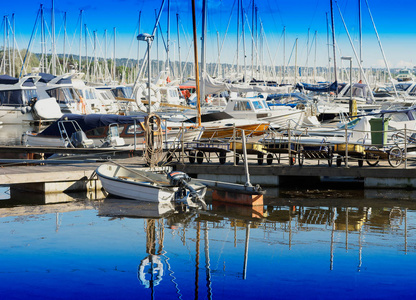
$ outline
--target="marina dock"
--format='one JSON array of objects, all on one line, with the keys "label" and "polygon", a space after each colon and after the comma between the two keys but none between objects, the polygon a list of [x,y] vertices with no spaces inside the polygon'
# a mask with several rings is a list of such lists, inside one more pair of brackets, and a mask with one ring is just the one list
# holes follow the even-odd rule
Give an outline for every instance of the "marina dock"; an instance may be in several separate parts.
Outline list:
[{"label": "marina dock", "polygon": [[[310,163],[303,166],[283,164],[265,165],[249,164],[250,182],[254,184],[259,184],[266,189],[270,187],[282,187],[296,183],[303,182],[302,186],[306,183],[319,184],[325,182],[353,182],[361,188],[375,188],[416,189],[415,165],[411,164],[406,167],[393,168],[384,163],[375,167],[368,166],[360,167],[353,165],[349,167],[329,167],[325,164]],[[25,165],[3,165],[0,169],[0,181],[2,185],[9,185],[14,189],[29,190],[44,193],[86,191],[92,189],[101,189],[100,181],[94,176],[94,170],[104,162],[99,160],[84,163],[80,163],[76,161],[58,165],[56,160],[53,164],[38,164],[31,164],[29,159]],[[244,184],[246,180],[244,166],[240,164],[235,166],[230,162],[223,164],[214,161],[210,163],[196,164],[173,163],[173,168],[184,172],[195,178]],[[116,159],[117,163],[129,166],[144,166],[142,158],[137,156],[132,158]]]}]

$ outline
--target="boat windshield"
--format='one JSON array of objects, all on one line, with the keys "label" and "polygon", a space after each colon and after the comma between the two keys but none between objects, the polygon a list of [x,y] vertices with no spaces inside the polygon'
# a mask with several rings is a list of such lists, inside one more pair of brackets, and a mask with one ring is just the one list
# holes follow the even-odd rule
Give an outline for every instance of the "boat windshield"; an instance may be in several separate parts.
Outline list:
[{"label": "boat windshield", "polygon": [[82,95],[83,95],[85,99],[97,99],[95,92],[93,89],[85,89],[82,91]]},{"label": "boat windshield", "polygon": [[234,111],[250,111],[251,109],[251,107],[249,101],[236,101],[234,105]]},{"label": "boat windshield", "polygon": [[12,90],[0,91],[0,101],[2,106],[20,106],[27,105],[27,100],[23,97],[22,90],[18,89],[20,90]]},{"label": "boat windshield", "polygon": [[55,97],[59,104],[60,103],[77,103],[80,101],[79,97],[77,93],[73,88],[67,87],[58,87],[60,88],[51,89],[47,91],[47,92],[50,97]]},{"label": "boat windshield", "polygon": [[405,91],[413,84],[409,83],[406,83],[408,84],[401,83],[403,84],[398,84],[395,86],[397,91]]},{"label": "boat windshield", "polygon": [[261,101],[252,101],[253,105],[256,110],[260,110],[264,109],[264,108]]}]

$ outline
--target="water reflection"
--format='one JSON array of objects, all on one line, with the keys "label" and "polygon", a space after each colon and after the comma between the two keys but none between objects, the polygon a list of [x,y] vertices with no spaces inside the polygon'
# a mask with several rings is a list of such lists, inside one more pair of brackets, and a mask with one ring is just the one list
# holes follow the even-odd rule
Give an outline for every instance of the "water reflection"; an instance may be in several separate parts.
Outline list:
[{"label": "water reflection", "polygon": [[[25,203],[0,206],[1,238],[4,242],[0,249],[5,256],[0,261],[5,271],[0,274],[0,280],[7,280],[7,274],[12,274],[24,288],[31,285],[24,275],[18,275],[33,272],[30,265],[38,265],[36,257],[26,261],[26,266],[22,268],[16,260],[12,266],[6,260],[10,249],[36,235],[45,236],[39,250],[32,247],[26,251],[42,250],[50,254],[47,268],[65,278],[65,267],[53,252],[61,253],[60,243],[65,239],[70,239],[72,246],[84,253],[72,263],[89,276],[101,278],[102,270],[106,270],[105,279],[93,281],[103,289],[103,294],[89,294],[96,297],[112,298],[121,296],[104,287],[114,285],[142,298],[214,299],[231,298],[287,298],[295,291],[298,298],[304,298],[316,293],[317,298],[381,298],[413,295],[414,291],[411,284],[411,272],[415,269],[416,203],[391,199],[373,201],[365,198],[339,199],[312,199],[274,198],[265,206],[251,208],[225,205],[221,203],[210,202],[206,212],[188,210],[182,206],[154,204],[118,199],[86,201],[78,195],[73,202],[39,205]],[[88,291],[88,286],[73,277],[71,281],[75,289]],[[35,271],[42,285],[42,268]],[[28,255],[24,249],[16,252],[13,256]],[[31,227],[26,235],[22,233],[25,223]],[[91,249],[84,249],[84,243],[91,244]],[[18,230],[19,235],[10,234],[10,230]],[[70,275],[83,277],[76,272]],[[76,295],[69,291],[68,297]],[[49,220],[45,225],[41,220]],[[367,288],[377,286],[377,290]]]}]

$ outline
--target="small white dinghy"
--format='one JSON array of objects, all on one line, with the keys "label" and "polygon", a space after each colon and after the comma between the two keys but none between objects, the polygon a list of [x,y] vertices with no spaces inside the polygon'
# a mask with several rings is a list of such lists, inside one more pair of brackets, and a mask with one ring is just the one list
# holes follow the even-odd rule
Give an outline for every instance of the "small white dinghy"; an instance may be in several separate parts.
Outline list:
[{"label": "small white dinghy", "polygon": [[191,183],[191,178],[185,173],[176,171],[172,172],[167,175],[151,171],[145,171],[139,168],[129,168],[119,165],[104,164],[99,167],[95,171],[102,184],[103,188],[110,194],[116,196],[136,200],[160,203],[166,202],[177,201],[184,202],[188,204],[193,204],[196,202],[200,202],[205,206],[204,198],[206,191],[206,186],[200,183]]}]

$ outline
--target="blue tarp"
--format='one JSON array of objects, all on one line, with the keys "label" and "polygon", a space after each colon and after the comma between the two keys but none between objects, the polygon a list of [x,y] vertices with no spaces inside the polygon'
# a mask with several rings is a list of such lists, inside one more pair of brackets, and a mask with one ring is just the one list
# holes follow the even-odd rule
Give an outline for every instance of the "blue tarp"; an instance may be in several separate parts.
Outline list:
[{"label": "blue tarp", "polygon": [[18,78],[12,77],[8,75],[0,75],[0,84],[12,85],[18,83]]},{"label": "blue tarp", "polygon": [[325,92],[336,91],[338,87],[338,82],[336,81],[331,84],[328,84],[330,83],[324,85],[320,84],[321,85],[316,85],[305,83],[301,83],[296,85],[296,89],[297,87],[300,91],[301,89],[315,92]]},{"label": "blue tarp", "polygon": [[[82,115],[74,114],[66,114],[46,128],[42,132],[37,135],[42,136],[53,136],[60,137],[60,133],[58,125],[58,122],[66,120],[71,121],[76,121],[82,130],[85,132],[92,129],[101,127],[105,127],[111,124],[134,124],[134,119],[137,119],[136,123],[144,121],[144,117],[139,117],[115,115],[97,114]],[[72,128],[72,126],[65,126],[68,136],[71,136],[75,129]]]},{"label": "blue tarp", "polygon": [[[39,73],[39,76],[41,76],[41,80],[40,78],[39,82],[47,83],[56,78],[58,76],[51,75],[53,74],[45,73]],[[69,77],[60,79],[57,83],[58,84],[71,84],[72,82],[70,75]]]}]

